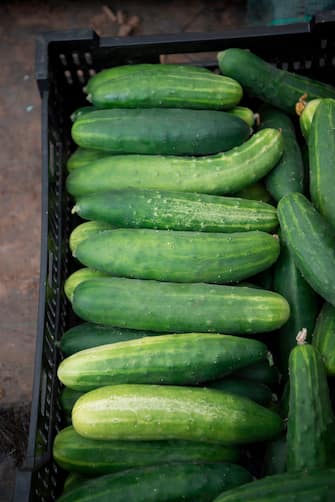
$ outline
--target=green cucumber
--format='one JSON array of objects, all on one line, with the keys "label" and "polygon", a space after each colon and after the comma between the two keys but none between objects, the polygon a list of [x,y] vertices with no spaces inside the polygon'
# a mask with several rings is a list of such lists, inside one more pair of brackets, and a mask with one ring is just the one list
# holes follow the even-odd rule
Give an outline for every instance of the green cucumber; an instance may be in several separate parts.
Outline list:
[{"label": "green cucumber", "polygon": [[249,137],[250,129],[246,123],[238,117],[225,112],[206,110],[175,109],[171,108],[124,109],[114,108],[116,109],[94,111],[81,117],[73,124],[71,132],[73,140],[80,146],[116,154],[208,155],[226,151],[242,144]]},{"label": "green cucumber", "polygon": [[263,463],[263,475],[267,476],[279,474],[286,472],[287,454],[287,442],[286,435],[282,435],[277,439],[273,441],[269,442],[266,448]]},{"label": "green cucumber", "polygon": [[220,463],[208,465],[204,464],[178,463],[176,464],[165,464],[129,470],[118,473],[110,474],[90,480],[62,495],[57,501],[62,502],[79,502],[83,501],[90,502],[167,502],[186,501],[210,502],[222,491],[250,481],[252,476],[242,467],[232,464]]},{"label": "green cucumber", "polygon": [[213,382],[205,385],[209,388],[213,388],[218,390],[222,390],[226,392],[246,397],[258,403],[263,405],[267,405],[272,399],[272,392],[269,387],[261,383],[249,380],[238,378],[231,376],[232,377],[227,377],[221,380],[217,380]]},{"label": "green cucumber", "polygon": [[216,74],[210,71],[200,71],[190,66],[185,66],[181,69],[175,65],[167,65],[162,73],[159,63],[152,70],[136,71],[131,70],[131,74],[107,79],[91,89],[88,99],[97,107],[105,109],[110,108],[181,108],[214,110],[229,109],[238,104],[242,97],[243,92],[240,84],[231,78]]},{"label": "green cucumber", "polygon": [[150,279],[159,281],[184,282],[226,283],[242,280],[270,267],[278,259],[280,246],[278,239],[267,233],[258,231],[227,234],[143,229],[115,229],[96,234],[82,242],[76,247],[75,256],[82,264],[115,277],[125,277],[141,279]]},{"label": "green cucumber", "polygon": [[335,469],[326,469],[313,471],[280,474],[269,476],[264,478],[227,491],[215,499],[214,502],[331,502],[335,497]]},{"label": "green cucumber", "polygon": [[132,330],[123,328],[118,328],[111,326],[106,326],[90,323],[82,323],[66,331],[58,344],[63,354],[69,356],[79,351],[98,346],[120,342],[122,341],[133,340],[157,334],[147,331]]},{"label": "green cucumber", "polygon": [[84,219],[95,219],[124,228],[150,228],[166,230],[178,230],[212,232],[236,232],[258,230],[270,232],[276,228],[278,224],[275,208],[268,204],[252,200],[244,200],[240,198],[191,193],[136,189],[124,189],[105,192],[91,193],[83,196],[78,199],[72,211],[77,213]]},{"label": "green cucumber", "polygon": [[272,197],[266,189],[263,183],[260,181],[246,187],[235,194],[234,193],[235,197],[262,202],[270,204],[272,203]]},{"label": "green cucumber", "polygon": [[209,157],[194,158],[152,155],[120,155],[99,160],[81,169],[74,170],[67,178],[67,189],[73,196],[78,197],[89,193],[132,188],[137,189],[143,189],[166,190],[182,192],[193,192],[213,194],[231,194],[259,180],[271,170],[279,160],[284,150],[282,135],[279,131],[272,129],[265,129],[258,132],[242,145],[228,152]]},{"label": "green cucumber", "polygon": [[93,111],[97,111],[97,107],[93,106],[84,106],[86,107],[81,107],[77,109],[71,114],[71,118],[72,122],[75,122],[78,118],[83,116]]},{"label": "green cucumber", "polygon": [[[297,103],[296,111],[300,117],[299,122],[301,131],[306,141],[308,141],[311,125],[315,112],[317,108],[322,100],[320,99],[315,99],[308,102],[299,100],[300,108]],[[298,106],[298,111],[297,109]]]},{"label": "green cucumber", "polygon": [[127,384],[102,387],[84,394],[75,404],[72,413],[73,425],[77,433],[85,437],[102,440],[114,439],[121,440],[152,440],[175,439],[235,445],[260,441],[276,437],[282,429],[283,423],[278,415],[246,398],[211,389],[191,387],[150,385],[133,385]]},{"label": "green cucumber", "polygon": [[309,99],[318,98],[335,98],[335,88],[331,85],[320,82],[307,77],[276,68],[251,52],[246,50],[235,48],[231,48],[218,53],[218,62],[222,74],[230,77],[238,81],[248,95],[257,97],[263,101],[288,113],[294,114],[296,103],[302,95],[307,94]]},{"label": "green cucumber", "polygon": [[276,128],[282,130],[284,145],[284,153],[275,167],[266,177],[266,187],[268,191],[277,203],[285,194],[293,192],[303,192],[304,184],[304,168],[300,148],[297,141],[293,124],[288,116],[276,109],[267,105],[260,108],[261,124],[261,128]]},{"label": "green cucumber", "polygon": [[72,303],[74,291],[79,284],[89,279],[100,277],[104,277],[107,275],[99,271],[86,268],[82,268],[72,273],[65,281],[64,286],[64,291],[67,298]]},{"label": "green cucumber", "polygon": [[[303,343],[294,348],[291,352],[289,362],[290,387],[289,408],[287,431],[287,468],[290,472],[312,469],[329,467],[330,461],[328,448],[331,441],[331,427],[335,424],[329,394],[326,374],[322,359],[319,353],[312,345],[304,344],[305,334],[301,333],[298,338],[298,343]],[[331,456],[334,464],[333,450]]]},{"label": "green cucumber", "polygon": [[296,336],[303,328],[307,329],[307,333],[311,335],[314,327],[315,321],[318,311],[318,298],[316,294],[302,276],[295,264],[291,253],[281,238],[281,250],[279,258],[274,266],[273,290],[283,295],[290,304],[291,312],[290,318],[285,325],[280,328],[278,335],[274,339],[274,355],[276,363],[283,376],[287,379],[288,367],[288,361],[290,352],[296,344]]},{"label": "green cucumber", "polygon": [[70,472],[66,478],[64,484],[63,491],[65,492],[66,491],[67,492],[71,490],[75,487],[80,486],[83,482],[87,481],[87,477],[76,472]]},{"label": "green cucumber", "polygon": [[71,155],[67,161],[67,170],[70,172],[76,169],[90,164],[96,160],[107,157],[109,155],[105,153],[107,152],[102,152],[97,150],[85,149],[78,147]]},{"label": "green cucumber", "polygon": [[278,215],[283,237],[293,257],[295,263],[304,278],[316,292],[335,307],[335,235],[334,231],[327,221],[317,211],[314,207],[302,194],[296,193],[285,195],[278,205]]},{"label": "green cucumber", "polygon": [[155,336],[100,346],[78,352],[63,360],[58,367],[58,378],[66,386],[73,390],[86,391],[104,386],[116,384],[153,384],[176,385],[194,385],[223,377],[235,370],[262,359],[266,356],[267,349],[264,344],[255,340],[225,335],[201,333],[186,333]]},{"label": "green cucumber", "polygon": [[109,224],[102,221],[88,221],[81,224],[74,228],[70,235],[69,240],[69,246],[72,254],[74,254],[78,245],[82,242],[88,238],[101,232],[106,230],[110,230],[114,227]]},{"label": "green cucumber", "polygon": [[162,332],[211,332],[235,334],[267,332],[281,327],[289,318],[289,305],[283,297],[275,293],[253,288],[216,285],[199,283],[187,284],[120,278],[104,277],[83,282],[74,290],[73,309],[78,316],[87,321],[114,326]]},{"label": "green cucumber", "polygon": [[65,387],[62,391],[60,397],[60,401],[62,408],[67,416],[71,417],[71,414],[73,407],[75,403],[83,393],[79,391],[78,391]]},{"label": "green cucumber", "polygon": [[255,116],[254,112],[250,109],[246,107],[239,106],[235,106],[235,107],[228,110],[227,109],[228,113],[229,113],[238,117],[245,121],[251,129],[254,125],[255,120]]},{"label": "green cucumber", "polygon": [[239,370],[232,375],[241,378],[251,380],[255,382],[263,383],[269,386],[277,385],[279,381],[279,374],[278,369],[274,366],[269,364],[269,360],[265,358],[265,360],[255,363]]},{"label": "green cucumber", "polygon": [[334,188],[335,176],[333,164],[335,153],[335,138],[334,134],[335,126],[335,100],[331,99],[323,99],[320,103],[315,112],[310,131],[308,142],[310,177],[310,189],[311,199],[315,207],[324,217],[335,230],[335,209]]},{"label": "green cucumber", "polygon": [[335,376],[335,308],[331,305],[325,302],[317,319],[313,335],[312,343],[320,353],[323,359],[328,375]]},{"label": "green cucumber", "polygon": [[69,426],[58,433],[55,438],[53,446],[53,456],[58,465],[66,470],[95,476],[153,465],[180,462],[185,463],[189,462],[210,464],[220,462],[235,462],[239,460],[239,451],[238,447],[187,441],[101,441],[85,438],[76,433],[73,427]]}]

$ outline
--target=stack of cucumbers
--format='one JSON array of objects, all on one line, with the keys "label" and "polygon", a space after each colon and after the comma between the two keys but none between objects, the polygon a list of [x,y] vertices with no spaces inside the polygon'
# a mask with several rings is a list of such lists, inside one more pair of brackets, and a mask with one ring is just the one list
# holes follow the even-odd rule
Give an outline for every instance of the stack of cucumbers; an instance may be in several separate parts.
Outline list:
[{"label": "stack of cucumbers", "polygon": [[55,460],[68,474],[60,501],[207,502],[335,500],[335,424],[327,377],[335,376],[335,170],[335,87],[279,69],[246,50],[228,49],[217,54],[221,76],[203,68],[185,65],[137,64],[105,69],[91,78],[85,89],[90,105],[73,112],[72,138],[78,147],[68,160],[67,190],[73,198],[74,227],[68,244],[78,266],[64,283],[64,291],[80,322],[62,335],[59,346],[64,357],[57,374],[64,387],[61,396],[65,428],[56,435],[53,451]]}]

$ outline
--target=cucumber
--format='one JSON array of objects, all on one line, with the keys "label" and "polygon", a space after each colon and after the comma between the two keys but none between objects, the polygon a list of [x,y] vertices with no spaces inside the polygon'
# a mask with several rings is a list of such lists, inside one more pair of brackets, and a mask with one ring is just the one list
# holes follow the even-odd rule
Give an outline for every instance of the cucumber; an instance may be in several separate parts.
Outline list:
[{"label": "cucumber", "polygon": [[141,189],[168,190],[182,192],[195,192],[213,194],[231,194],[257,181],[269,172],[276,164],[283,153],[284,147],[281,133],[273,129],[265,129],[255,134],[244,144],[226,153],[204,158],[195,158],[151,155],[130,155],[116,156],[98,160],[90,165],[83,168],[74,170],[67,178],[67,189],[73,196],[78,197],[89,193],[132,188]]},{"label": "cucumber", "polygon": [[260,404],[265,405],[269,404],[272,399],[272,392],[269,387],[268,387],[262,383],[254,382],[250,380],[242,379],[231,376],[225,378],[221,380],[217,380],[213,382],[206,385],[206,387],[224,391],[228,393],[235,394],[244,397],[248,398]]},{"label": "cucumber", "polygon": [[67,492],[75,487],[79,486],[88,479],[87,478],[87,477],[78,473],[74,472],[70,472],[70,473],[66,478],[64,484],[63,491],[65,492],[66,491]]},{"label": "cucumber", "polygon": [[277,203],[285,194],[293,192],[303,192],[304,186],[304,168],[300,148],[297,141],[293,124],[288,116],[276,109],[267,105],[260,108],[261,124],[261,128],[276,128],[282,130],[284,145],[284,153],[275,167],[266,177],[266,188]]},{"label": "cucumber", "polygon": [[74,291],[79,284],[89,279],[100,277],[105,277],[106,275],[105,273],[87,268],[82,268],[72,273],[65,281],[64,286],[64,291],[67,298],[72,303]]},{"label": "cucumber", "polygon": [[329,376],[335,376],[335,310],[333,306],[325,302],[317,319],[312,340],[313,345],[320,353],[323,359],[324,364]]},{"label": "cucumber", "polygon": [[117,227],[148,228],[171,230],[177,230],[213,232],[236,232],[258,230],[269,232],[275,229],[278,224],[275,207],[261,202],[233,197],[227,197],[194,193],[176,192],[157,190],[133,189],[124,189],[106,192],[90,193],[79,198],[72,210],[85,219],[95,219],[112,224]]},{"label": "cucumber", "polygon": [[73,309],[78,316],[87,321],[114,326],[162,332],[211,332],[235,334],[267,332],[278,328],[286,322],[289,316],[289,305],[283,297],[275,293],[252,288],[204,284],[203,283],[187,284],[120,278],[95,278],[84,282],[75,289],[73,301]]},{"label": "cucumber", "polygon": [[222,491],[250,481],[252,476],[243,468],[232,464],[219,463],[209,465],[203,464],[181,463],[179,464],[165,464],[129,470],[118,473],[105,475],[92,480],[88,480],[80,486],[62,495],[57,501],[62,502],[77,502],[84,500],[88,502],[166,502],[187,501],[210,502]]},{"label": "cucumber", "polygon": [[66,386],[73,390],[86,391],[107,385],[131,383],[136,384],[195,385],[199,383],[217,379],[237,369],[259,360],[265,357],[267,349],[264,344],[255,340],[218,334],[196,333],[185,333],[148,337],[96,347],[79,352],[63,360],[58,367],[58,378]]},{"label": "cucumber", "polygon": [[220,443],[230,445],[235,445],[256,442],[276,437],[282,429],[283,423],[279,416],[249,399],[212,389],[188,387],[149,385],[133,385],[127,384],[102,387],[84,394],[75,404],[72,413],[73,426],[78,434],[88,438],[103,440],[159,440],[172,439]]},{"label": "cucumber", "polygon": [[82,242],[88,238],[101,232],[106,230],[110,230],[114,227],[109,224],[102,221],[89,221],[81,224],[74,228],[70,235],[69,240],[69,246],[72,254],[74,254],[78,245],[78,244]]},{"label": "cucumber", "polygon": [[274,339],[274,350],[273,350],[275,361],[282,374],[286,380],[288,373],[288,362],[290,351],[296,346],[296,336],[303,328],[307,329],[307,334],[312,334],[316,317],[318,313],[318,298],[313,290],[301,275],[294,262],[293,257],[286,245],[281,238],[281,250],[279,258],[274,266],[273,290],[284,296],[290,305],[291,313],[290,317],[286,324],[280,328],[278,335]]},{"label": "cucumber", "polygon": [[[290,386],[289,411],[287,429],[287,468],[290,472],[318,468],[328,467],[330,462],[328,448],[330,441],[330,428],[334,423],[334,418],[331,406],[326,374],[321,357],[318,352],[312,345],[304,344],[295,347],[291,352],[289,362]],[[333,457],[333,450],[330,455]]]},{"label": "cucumber", "polygon": [[310,177],[310,189],[311,199],[315,207],[333,227],[335,230],[335,203],[333,189],[335,178],[333,163],[335,152],[335,139],[334,135],[335,123],[335,100],[329,99],[324,99],[320,103],[315,112],[310,131],[308,142]]},{"label": "cucumber", "polygon": [[83,393],[79,391],[73,390],[69,388],[65,387],[62,391],[60,397],[60,401],[62,408],[67,416],[71,418],[71,414],[73,407],[75,403]]},{"label": "cucumber", "polygon": [[267,476],[279,474],[286,472],[287,454],[287,442],[286,435],[282,435],[277,439],[271,442],[269,442],[266,448],[265,454],[263,462],[264,469],[263,470],[263,475]]},{"label": "cucumber", "polygon": [[322,217],[308,200],[301,194],[297,193],[293,193],[285,196],[278,204],[278,215],[282,231],[282,235],[293,257],[294,261],[304,278],[316,292],[335,307],[335,238],[334,231],[327,221]]},{"label": "cucumber", "polygon": [[248,95],[257,97],[263,101],[288,113],[294,114],[296,103],[302,95],[307,94],[309,99],[318,98],[335,98],[335,87],[312,79],[307,77],[276,68],[276,67],[266,62],[256,55],[249,51],[236,48],[231,48],[218,53],[218,62],[222,74],[230,77],[238,81]]},{"label": "cucumber", "polygon": [[225,492],[214,500],[214,502],[313,502],[331,502],[335,496],[335,469],[313,470],[315,471],[279,474],[267,477]]},{"label": "cucumber", "polygon": [[109,155],[104,152],[96,150],[89,149],[85,149],[78,147],[71,155],[67,161],[67,170],[70,172],[76,169],[90,164],[96,160],[107,157]]},{"label": "cucumber", "polygon": [[209,464],[220,462],[235,462],[239,460],[239,449],[234,446],[228,446],[187,441],[100,441],[84,438],[74,431],[74,427],[70,426],[57,433],[53,446],[53,455],[56,462],[63,469],[88,475],[95,476],[153,465],[181,462],[186,463],[191,462]]},{"label": "cucumber", "polygon": [[73,139],[79,146],[116,154],[206,155],[226,151],[242,144],[249,137],[250,129],[244,121],[237,117],[225,112],[206,110],[175,109],[171,108],[124,109],[114,108],[116,109],[94,111],[81,117],[73,124],[71,132]]},{"label": "cucumber", "polygon": [[270,204],[272,203],[272,197],[266,189],[261,181],[260,181],[246,187],[240,191],[235,194],[234,193],[235,197],[262,202]]},{"label": "cucumber", "polygon": [[64,355],[69,356],[82,350],[102,345],[110,344],[128,340],[132,340],[158,334],[145,331],[133,330],[121,328],[117,328],[110,326],[106,326],[90,323],[82,323],[66,331],[59,342],[59,347]]},{"label": "cucumber", "polygon": [[83,116],[93,111],[95,111],[98,109],[94,106],[84,106],[86,107],[81,107],[77,109],[71,114],[71,118],[72,122],[75,122],[78,118]]},{"label": "cucumber", "polygon": [[264,360],[259,362],[258,362],[241,369],[236,372],[232,375],[241,378],[251,380],[255,382],[263,383],[269,386],[277,385],[279,381],[279,374],[278,369],[274,366],[269,364],[268,358]]},{"label": "cucumber", "polygon": [[176,65],[167,65],[162,72],[158,64],[150,70],[138,71],[131,70],[129,77],[125,72],[122,76],[106,79],[92,89],[88,98],[96,107],[105,109],[110,108],[181,108],[214,110],[229,109],[238,104],[242,97],[243,92],[240,84],[231,78],[216,74],[210,71],[200,71],[190,66],[184,66],[181,71]]},{"label": "cucumber", "polygon": [[85,240],[78,245],[75,252],[75,257],[83,264],[91,268],[116,277],[125,277],[141,279],[150,279],[158,281],[222,283],[242,280],[270,267],[278,258],[280,248],[278,239],[267,233],[258,231],[227,234],[143,229],[116,229],[103,232]]},{"label": "cucumber", "polygon": [[228,113],[229,113],[236,116],[240,118],[247,123],[247,125],[251,128],[253,127],[255,120],[255,115],[252,110],[246,107],[238,106],[235,107],[230,109],[229,108]]},{"label": "cucumber", "polygon": [[[316,110],[318,106],[322,100],[320,99],[315,99],[308,102],[299,100],[299,103],[297,103],[296,110],[299,116],[300,116],[299,120],[300,126],[301,131],[306,141],[308,141],[309,134],[311,126],[312,121]],[[301,105],[300,107],[297,105]],[[297,109],[298,106],[298,111]]]}]

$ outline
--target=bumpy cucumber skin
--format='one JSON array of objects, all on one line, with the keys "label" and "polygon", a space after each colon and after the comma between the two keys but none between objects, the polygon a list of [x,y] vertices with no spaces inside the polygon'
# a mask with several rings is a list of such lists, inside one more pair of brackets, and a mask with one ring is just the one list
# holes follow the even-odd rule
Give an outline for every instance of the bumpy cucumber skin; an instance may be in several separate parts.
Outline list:
[{"label": "bumpy cucumber skin", "polygon": [[75,289],[73,307],[78,316],[87,321],[135,329],[147,329],[151,331],[166,332],[210,332],[234,334],[265,332],[277,329],[285,323],[289,316],[289,306],[286,300],[278,294],[253,288],[215,285],[199,283],[187,284],[120,278],[98,278],[84,282]]},{"label": "bumpy cucumber skin", "polygon": [[269,362],[266,358],[266,360],[255,363],[235,372],[233,376],[236,376],[240,378],[251,380],[256,382],[263,383],[269,386],[277,385],[279,381],[279,374],[278,369],[274,366],[270,366]]},{"label": "bumpy cucumber skin", "polygon": [[283,376],[287,379],[288,371],[288,362],[290,351],[296,346],[296,336],[303,328],[307,329],[307,334],[311,336],[314,328],[315,321],[319,308],[319,304],[317,295],[301,275],[294,262],[293,257],[283,240],[281,238],[281,251],[278,259],[274,266],[273,283],[274,291],[284,296],[290,305],[291,313],[290,317],[286,324],[279,329],[278,336],[274,339],[275,349],[273,350],[275,361]]},{"label": "bumpy cucumber skin", "polygon": [[70,156],[67,162],[67,170],[70,172],[78,168],[88,165],[96,160],[107,157],[109,155],[104,152],[96,150],[89,149],[85,149],[78,147]]},{"label": "bumpy cucumber skin", "polygon": [[316,471],[279,474],[267,477],[228,491],[216,498],[213,502],[312,502],[331,502],[335,496],[335,469],[316,470]]},{"label": "bumpy cucumber skin", "polygon": [[289,472],[318,468],[323,468],[329,466],[328,449],[330,426],[335,422],[331,406],[325,369],[320,354],[311,345],[306,344],[295,347],[290,354],[289,363],[290,389],[287,441],[287,468]]},{"label": "bumpy cucumber skin", "polygon": [[225,112],[206,110],[174,109],[169,108],[127,109],[116,109],[100,110],[87,114],[80,118],[73,124],[71,132],[73,139],[79,146],[119,154],[206,155],[226,151],[242,144],[249,137],[250,129],[244,121],[237,117]]},{"label": "bumpy cucumber skin", "polygon": [[319,98],[335,98],[335,87],[306,77],[279,69],[266,62],[251,52],[246,50],[236,48],[232,48],[218,53],[218,61],[221,72],[225,75],[237,80],[242,86],[246,93],[257,98],[288,113],[294,114],[296,104],[302,95],[308,94],[308,99]]},{"label": "bumpy cucumber skin", "polygon": [[270,204],[274,201],[271,196],[261,181],[260,181],[248,186],[235,194],[236,197],[251,200],[253,200]]},{"label": "bumpy cucumber skin", "polygon": [[301,115],[299,120],[300,124],[300,128],[303,135],[306,141],[308,141],[308,139],[310,131],[312,121],[316,110],[322,100],[320,99],[315,99],[308,102],[307,103]]},{"label": "bumpy cucumber skin", "polygon": [[264,232],[255,231],[228,234],[218,233],[191,232],[145,229],[114,229],[97,234],[80,243],[76,249],[75,256],[83,264],[91,268],[116,277],[124,277],[186,283],[196,282],[215,283],[227,283],[242,280],[270,267],[277,260],[280,248],[278,239]]},{"label": "bumpy cucumber skin", "polygon": [[69,246],[72,254],[74,254],[78,244],[82,242],[88,238],[101,232],[107,230],[111,230],[113,227],[109,224],[102,221],[89,221],[81,224],[74,228],[70,235],[69,240]]},{"label": "bumpy cucumber skin", "polygon": [[293,192],[298,192],[302,193],[304,188],[304,169],[301,152],[296,137],[293,125],[289,117],[280,111],[267,105],[260,108],[261,124],[261,128],[276,128],[282,130],[284,145],[284,153],[275,167],[266,177],[266,187],[268,191],[277,203],[285,194]]},{"label": "bumpy cucumber skin", "polygon": [[84,168],[75,170],[68,176],[66,184],[68,192],[77,197],[94,192],[132,188],[215,194],[231,194],[257,181],[267,174],[276,164],[282,156],[284,149],[282,135],[279,131],[272,129],[265,129],[258,132],[242,145],[228,152],[209,157],[192,158],[184,157],[149,155],[119,155],[105,159],[99,160]]},{"label": "bumpy cucumber skin", "polygon": [[88,391],[102,386],[127,383],[136,384],[192,385],[220,378],[242,367],[262,359],[266,356],[267,349],[264,344],[255,340],[217,334],[195,333],[185,333],[149,337],[106,345],[81,351],[63,360],[58,367],[58,378],[63,384],[71,389],[82,391]]},{"label": "bumpy cucumber skin", "polygon": [[335,376],[335,308],[331,305],[325,302],[317,319],[312,339],[312,343],[320,353],[323,359],[328,375]]},{"label": "bumpy cucumber skin", "polygon": [[182,500],[191,502],[195,500],[202,502],[211,502],[221,491],[249,482],[251,478],[250,474],[242,467],[226,463],[208,465],[204,464],[178,463],[180,464],[162,464],[158,466],[128,470],[120,473],[110,474],[91,480],[86,481],[81,487],[75,488],[59,498],[59,502],[73,502],[83,500],[93,502],[162,502]]},{"label": "bumpy cucumber skin", "polygon": [[335,176],[333,163],[335,156],[335,100],[331,99],[324,99],[320,103],[315,112],[310,131],[308,142],[310,177],[310,188],[311,200],[316,208],[335,229],[335,205],[334,190]]},{"label": "bumpy cucumber skin", "polygon": [[334,231],[327,221],[322,217],[308,200],[302,194],[296,193],[285,195],[278,205],[278,215],[282,232],[282,236],[288,247],[293,257],[294,261],[304,278],[316,292],[335,307],[335,240]]},{"label": "bumpy cucumber skin", "polygon": [[64,355],[69,356],[79,351],[98,346],[130,340],[133,340],[149,336],[157,335],[158,334],[147,331],[131,330],[130,329],[118,328],[111,326],[106,326],[90,323],[82,323],[66,331],[59,342],[59,346]]},{"label": "bumpy cucumber skin", "polygon": [[258,230],[270,232],[275,229],[278,224],[275,208],[268,204],[252,200],[245,200],[235,197],[228,197],[194,193],[176,192],[159,190],[123,189],[88,194],[81,197],[77,200],[74,210],[83,218],[90,220],[94,219],[107,222],[121,228],[151,228],[165,230],[178,230],[212,232],[236,232]]},{"label": "bumpy cucumber skin", "polygon": [[127,469],[169,463],[184,462],[204,463],[208,464],[220,462],[235,462],[239,460],[239,449],[234,446],[228,446],[187,441],[101,441],[85,438],[76,433],[73,427],[69,426],[58,433],[53,444],[53,455],[55,460],[63,469],[94,476],[123,471]]},{"label": "bumpy cucumber skin", "polygon": [[107,439],[130,440],[152,440],[175,439],[236,445],[269,439],[277,436],[282,429],[283,423],[278,415],[246,398],[211,389],[193,387],[149,385],[133,385],[127,384],[102,387],[84,394],[75,404],[72,413],[73,425],[77,433],[84,437],[103,440]]},{"label": "bumpy cucumber skin", "polygon": [[267,405],[271,401],[272,397],[272,392],[267,386],[262,383],[254,382],[249,380],[233,377],[235,376],[231,376],[225,378],[221,380],[217,380],[211,383],[207,383],[206,387],[224,391],[228,393],[236,394],[237,395],[248,398],[258,403],[263,405]]},{"label": "bumpy cucumber skin", "polygon": [[107,275],[99,271],[86,268],[82,268],[72,273],[65,281],[64,286],[64,291],[67,298],[72,303],[74,292],[77,286],[81,283],[87,280],[94,278],[100,277],[104,277]]}]

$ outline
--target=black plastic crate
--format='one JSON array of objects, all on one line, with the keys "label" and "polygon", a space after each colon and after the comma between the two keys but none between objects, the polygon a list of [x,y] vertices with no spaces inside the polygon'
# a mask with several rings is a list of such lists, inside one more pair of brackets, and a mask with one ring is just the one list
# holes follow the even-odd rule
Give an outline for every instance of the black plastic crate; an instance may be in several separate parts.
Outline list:
[{"label": "black plastic crate", "polygon": [[69,253],[68,238],[75,221],[70,214],[71,201],[65,190],[66,162],[74,147],[70,134],[71,124],[70,115],[77,107],[85,105],[85,96],[82,89],[91,75],[104,68],[124,64],[150,62],[159,63],[161,54],[184,54],[186,63],[191,61],[188,55],[192,54],[196,63],[212,68],[216,67],[215,52],[230,47],[248,48],[278,67],[301,73],[330,83],[335,82],[335,12],[317,16],[312,22],[285,26],[224,31],[220,33],[182,34],[124,38],[100,38],[93,32],[89,30],[47,33],[37,38],[36,67],[36,77],[42,100],[42,220],[40,290],[34,380],[28,448],[24,466],[17,473],[14,501],[18,502],[39,501],[54,501],[61,491],[65,475],[52,459],[52,446],[55,435],[64,425],[59,400],[61,386],[56,376],[57,367],[61,357],[55,343],[76,320],[63,293],[63,285],[66,278],[76,266]]}]

